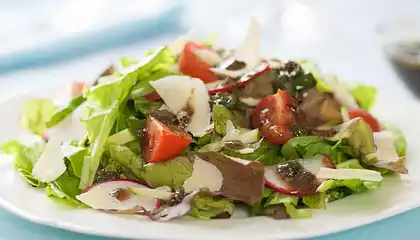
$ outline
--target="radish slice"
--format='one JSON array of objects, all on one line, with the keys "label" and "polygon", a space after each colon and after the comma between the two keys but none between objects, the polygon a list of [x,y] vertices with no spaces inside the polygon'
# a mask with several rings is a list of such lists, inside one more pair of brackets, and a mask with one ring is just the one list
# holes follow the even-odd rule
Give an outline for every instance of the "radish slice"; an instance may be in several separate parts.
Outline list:
[{"label": "radish slice", "polygon": [[231,84],[226,84],[229,82],[225,80],[219,80],[211,83],[207,83],[206,86],[207,90],[208,88],[208,93],[211,94],[215,94],[221,92],[227,92],[231,90],[234,86],[234,84],[230,83]]},{"label": "radish slice", "polygon": [[290,195],[295,195],[297,196],[302,195],[299,192],[289,188],[286,182],[281,179],[277,172],[277,165],[274,165],[270,166],[265,166],[265,175],[264,173],[265,179],[265,184],[270,188],[280,193]]},{"label": "radish slice", "polygon": [[245,84],[249,81],[254,79],[258,77],[269,70],[270,70],[270,67],[267,61],[262,61],[261,63],[255,66],[252,70],[248,70],[245,75],[242,76],[236,83],[237,86],[241,86]]},{"label": "radish slice", "polygon": [[[85,190],[82,194],[75,196],[78,200],[94,209],[105,210],[110,210],[121,211],[134,209],[139,207],[143,208],[147,211],[152,211],[158,209],[160,205],[160,201],[156,198],[148,196],[138,196],[132,193],[129,189],[131,188],[135,189],[144,188],[149,188],[137,182],[123,179],[116,179],[118,180],[113,180],[101,182],[93,185]],[[117,191],[124,191],[124,198],[119,200],[117,196],[112,195]]]},{"label": "radish slice", "polygon": [[[304,193],[297,191],[299,190],[291,189],[289,186],[279,175],[277,169],[278,165],[274,165],[270,166],[265,166],[265,184],[270,188],[278,192],[289,195],[293,195],[300,196],[309,195],[312,193]],[[329,168],[331,167],[336,168],[331,159],[331,158],[323,156],[316,156],[310,159],[303,159],[297,160],[307,172],[308,171],[315,175],[319,173],[320,169]]]}]

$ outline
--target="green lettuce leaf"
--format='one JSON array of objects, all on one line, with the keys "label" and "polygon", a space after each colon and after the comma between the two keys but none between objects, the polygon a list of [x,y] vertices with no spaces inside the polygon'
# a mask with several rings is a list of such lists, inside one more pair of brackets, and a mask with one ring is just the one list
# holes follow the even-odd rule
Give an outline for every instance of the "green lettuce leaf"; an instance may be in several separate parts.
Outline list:
[{"label": "green lettuce leaf", "polygon": [[127,121],[127,126],[128,124],[129,129],[134,136],[138,136],[139,132],[140,131],[146,127],[146,120],[144,119],[139,119],[133,116],[129,116],[131,117],[128,117],[126,121]]},{"label": "green lettuce leaf", "polygon": [[158,110],[163,104],[163,102],[161,101],[150,101],[141,96],[136,96],[132,99],[134,100],[135,108],[138,112],[140,112],[145,116],[147,116],[150,112],[154,110]]},{"label": "green lettuce leaf", "polygon": [[231,150],[225,149],[224,148],[223,153],[229,156],[240,158],[248,160],[257,160],[264,165],[272,165],[277,164],[283,161],[285,159],[281,156],[280,151],[280,146],[271,144],[266,140],[262,140],[264,141],[261,141],[260,145],[253,153],[243,154]]},{"label": "green lettuce leaf", "polygon": [[368,181],[363,181],[359,179],[334,180],[330,179],[325,181],[318,187],[317,191],[320,192],[327,192],[328,190],[340,187],[344,187],[348,188],[353,191],[351,192],[357,193],[364,192],[364,191],[378,188],[380,186],[380,182]]},{"label": "green lettuce leaf", "polygon": [[316,64],[308,60],[298,60],[297,62],[299,63],[306,73],[311,73],[314,78],[315,78],[316,82],[316,87],[318,91],[323,92],[332,92],[332,89],[325,83],[323,79],[323,75]]},{"label": "green lettuce leaf", "polygon": [[137,139],[135,137],[129,129],[125,129],[121,131],[115,134],[114,134],[108,138],[108,144],[122,145],[135,140]]},{"label": "green lettuce leaf", "polygon": [[29,130],[34,133],[38,135],[43,135],[48,128],[47,123],[51,118],[54,114],[57,108],[57,106],[49,99],[34,99],[27,102],[23,107],[22,113],[20,117],[20,126],[21,128]]},{"label": "green lettuce leaf", "polygon": [[144,162],[140,155],[137,155],[133,152],[127,147],[122,145],[114,145],[114,144],[109,146],[109,148],[110,154],[112,159],[118,162],[118,163],[132,171],[135,176],[140,179],[142,178],[142,171]]},{"label": "green lettuce leaf", "polygon": [[203,219],[209,219],[214,218],[218,215],[222,213],[227,213],[232,216],[235,206],[232,200],[228,198],[224,197],[201,196],[200,195],[195,197],[195,202],[194,206],[190,212],[190,215],[196,218]]},{"label": "green lettuce leaf", "polygon": [[282,146],[281,152],[282,156],[286,159],[295,159],[312,157],[318,155],[327,155],[331,157],[335,163],[339,163],[346,159],[346,157],[342,149],[336,146],[333,146],[328,142],[324,140],[317,136],[298,136],[300,137],[295,137],[291,139]]},{"label": "green lettuce leaf", "polygon": [[86,93],[88,104],[85,110],[89,113],[88,117],[82,120],[88,133],[90,142],[90,155],[85,158],[80,184],[80,188],[83,189],[89,186],[93,183],[104,149],[105,145],[115,123],[120,113],[124,108],[129,94],[137,79],[142,79],[157,65],[167,56],[168,48],[164,48],[149,56],[138,64],[131,66],[131,70],[116,81],[104,84],[97,87]]},{"label": "green lettuce leaf", "polygon": [[65,204],[75,207],[84,207],[85,205],[78,201],[75,197],[81,193],[78,187],[80,180],[77,176],[71,176],[67,171],[62,174],[59,178],[52,182],[48,184],[45,190],[48,197],[56,199]]},{"label": "green lettuce leaf", "polygon": [[32,170],[34,165],[38,160],[42,153],[45,146],[45,141],[39,136],[33,135],[30,140],[30,142],[28,138],[28,144],[23,143],[17,140],[13,140],[6,143],[0,146],[0,151],[7,155],[13,156],[14,160],[14,167],[27,182],[31,185],[35,187],[42,187],[46,186],[43,183],[32,177]]},{"label": "green lettuce leaf", "polygon": [[400,157],[406,156],[407,146],[407,142],[403,132],[399,128],[394,125],[388,124],[384,124],[383,127],[384,130],[392,131],[395,139],[395,145],[397,152]]},{"label": "green lettuce leaf", "polygon": [[350,91],[353,96],[356,100],[360,107],[366,110],[370,110],[373,106],[376,100],[377,89],[374,87],[364,85],[360,84],[356,84],[356,85],[349,88]]},{"label": "green lettuce leaf", "polygon": [[222,135],[226,135],[226,124],[228,120],[231,120],[234,125],[235,123],[235,117],[231,111],[222,105],[213,105],[212,119],[214,123],[214,128],[215,132]]},{"label": "green lettuce leaf", "polygon": [[303,204],[304,204],[310,208],[315,209],[326,209],[326,196],[325,192],[320,192],[310,196],[303,196],[302,199]]},{"label": "green lettuce leaf", "polygon": [[345,161],[338,164],[336,164],[336,168],[341,168],[358,169],[364,169],[361,165],[359,160],[357,159],[351,159],[346,161]]},{"label": "green lettuce leaf", "polygon": [[193,164],[188,158],[183,156],[179,156],[171,160],[166,161],[157,163],[151,163],[144,165],[144,171],[142,176],[144,180],[148,183],[148,185],[154,188],[161,186],[168,186],[175,189],[179,189],[187,178],[191,177],[193,168]]},{"label": "green lettuce leaf", "polygon": [[59,123],[74,112],[86,99],[81,95],[72,99],[66,106],[59,109],[55,112],[46,124],[47,128],[49,128],[53,127]]},{"label": "green lettuce leaf", "polygon": [[71,164],[73,172],[73,174],[80,178],[82,174],[82,170],[84,162],[84,159],[89,153],[88,149],[84,147],[75,146],[70,143],[65,143],[62,145],[62,149],[63,157],[67,158]]},{"label": "green lettuce leaf", "polygon": [[289,204],[285,204],[287,214],[293,219],[299,219],[312,218],[312,213],[310,209],[300,209],[296,208],[294,205]]},{"label": "green lettuce leaf", "polygon": [[267,199],[264,204],[264,207],[273,206],[271,205],[286,204],[295,205],[295,207],[298,203],[299,198],[295,196],[285,195],[278,192],[274,192],[274,190],[269,197]]}]

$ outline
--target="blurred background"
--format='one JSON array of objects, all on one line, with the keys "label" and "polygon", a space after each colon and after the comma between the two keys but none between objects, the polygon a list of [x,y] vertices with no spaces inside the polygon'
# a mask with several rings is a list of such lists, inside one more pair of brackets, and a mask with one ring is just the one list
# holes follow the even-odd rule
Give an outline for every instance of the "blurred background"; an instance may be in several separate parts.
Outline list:
[{"label": "blurred background", "polygon": [[184,34],[194,28],[194,35],[205,36],[216,29],[218,36],[218,45],[235,46],[244,36],[251,15],[261,23],[263,30],[262,48],[265,55],[281,58],[306,58],[316,61],[324,72],[334,72],[349,80],[365,82],[383,88],[382,94],[390,92],[404,98],[412,98],[412,94],[408,92],[386,60],[381,47],[384,40],[379,32],[381,24],[403,16],[420,16],[419,0],[390,1],[374,0],[367,1],[361,0],[348,1],[344,0],[258,0],[227,1],[217,0],[210,1],[130,0],[13,0],[0,0],[0,98],[4,99],[16,94],[55,83],[92,78],[109,63],[123,56],[141,57],[148,49],[173,41],[177,35]]}]

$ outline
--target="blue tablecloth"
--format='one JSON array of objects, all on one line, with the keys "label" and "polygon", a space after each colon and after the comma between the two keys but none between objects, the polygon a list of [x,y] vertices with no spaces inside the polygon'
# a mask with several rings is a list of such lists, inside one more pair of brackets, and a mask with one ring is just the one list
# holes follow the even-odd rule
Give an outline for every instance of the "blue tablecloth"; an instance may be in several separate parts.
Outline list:
[{"label": "blue tablecloth", "polygon": [[[416,209],[391,218],[358,228],[343,232],[322,237],[314,238],[313,240],[360,240],[365,239],[374,240],[378,239],[382,240],[391,239],[405,239],[403,240],[417,239],[420,234],[420,229],[418,224],[420,216],[420,208]],[[14,215],[4,210],[0,210],[0,239],[16,240],[20,239],[41,240],[54,240],[58,239],[65,240],[112,240],[111,238],[107,238],[84,235],[53,228],[32,223]],[[329,224],[327,221],[325,224]]]}]

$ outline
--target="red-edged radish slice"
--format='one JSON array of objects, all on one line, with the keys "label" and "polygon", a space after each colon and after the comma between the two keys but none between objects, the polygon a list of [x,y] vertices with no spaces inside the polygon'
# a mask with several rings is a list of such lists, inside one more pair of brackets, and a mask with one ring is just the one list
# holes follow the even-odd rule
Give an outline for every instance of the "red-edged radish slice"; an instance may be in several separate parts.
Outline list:
[{"label": "red-edged radish slice", "polygon": [[[284,194],[300,196],[311,195],[313,192],[308,192],[304,191],[304,192],[294,189],[285,181],[281,178],[278,172],[278,165],[271,166],[265,166],[265,184],[270,188],[276,191]],[[329,167],[336,168],[331,159],[331,158],[323,156],[316,156],[310,159],[302,159],[298,160],[301,166],[307,171],[311,173],[315,176],[319,173],[320,169],[327,168],[331,168]]]},{"label": "red-edged radish slice", "polygon": [[157,209],[160,207],[160,203],[159,199],[153,197],[139,196],[132,193],[129,189],[131,188],[135,189],[144,188],[149,188],[137,182],[123,179],[105,181],[95,184],[88,188],[81,194],[76,196],[78,200],[94,209],[103,210],[110,210],[121,211],[133,209],[141,207],[147,211],[152,211]]},{"label": "red-edged radish slice", "polygon": [[214,82],[205,84],[209,94],[215,94],[221,92],[227,92],[231,90],[234,86],[233,82],[229,82],[226,80],[219,80]]},{"label": "red-edged radish slice", "polygon": [[277,172],[277,165],[272,165],[274,166],[266,166],[265,169],[265,175],[264,173],[265,178],[265,182],[266,186],[273,190],[283,194],[299,196],[303,195],[302,194],[295,190],[289,188],[286,182],[281,179]]}]

